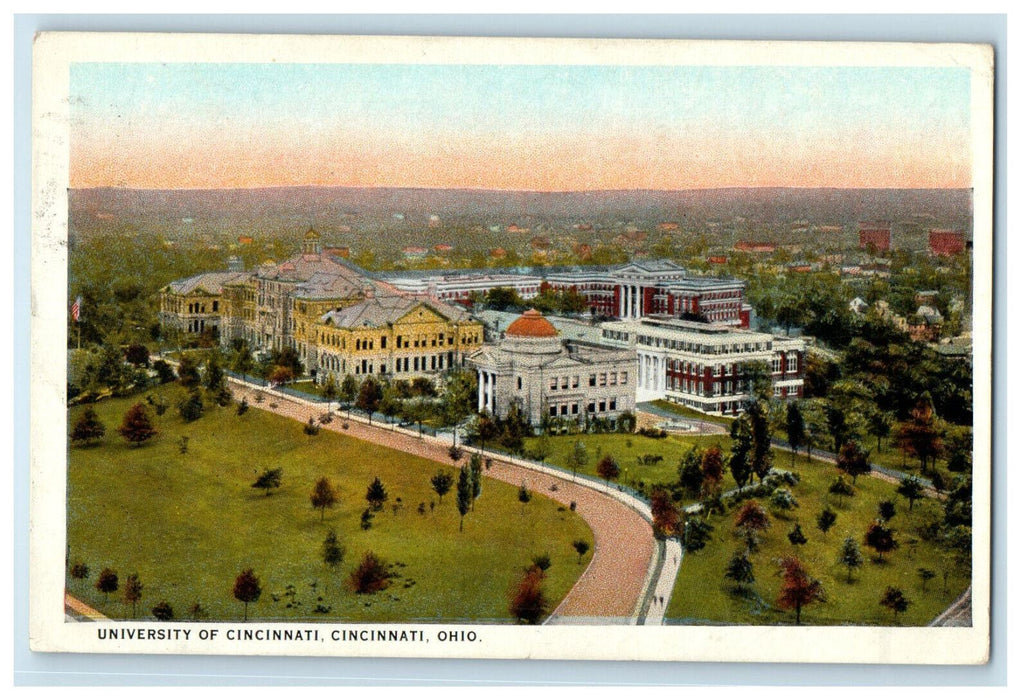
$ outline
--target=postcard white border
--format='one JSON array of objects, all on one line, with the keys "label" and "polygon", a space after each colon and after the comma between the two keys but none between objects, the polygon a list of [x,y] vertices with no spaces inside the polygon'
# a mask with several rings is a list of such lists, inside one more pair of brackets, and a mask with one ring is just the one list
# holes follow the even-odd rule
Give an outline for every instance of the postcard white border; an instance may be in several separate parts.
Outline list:
[{"label": "postcard white border", "polygon": [[[31,412],[34,417],[64,414],[67,279],[68,95],[69,66],[74,62],[195,62],[320,62],[516,64],[737,65],[967,66],[972,72],[974,227],[974,474],[972,612],[975,623],[971,628],[781,627],[560,627],[448,626],[478,632],[474,644],[406,644],[368,643],[339,647],[323,642],[303,644],[224,642],[232,623],[194,625],[222,631],[209,644],[141,642],[113,646],[96,639],[95,625],[65,624],[63,611],[66,457],[64,440],[54,440],[52,427],[43,420],[33,421],[30,430],[30,645],[34,651],[468,658],[514,658],[938,664],[983,664],[989,654],[992,327],[993,59],[991,47],[956,44],[676,41],[617,39],[549,39],[149,34],[97,34],[65,32],[40,35],[35,42],[33,68],[31,318]],[[353,625],[293,624],[285,627],[347,628]],[[158,628],[159,624],[140,622],[131,627]],[[435,634],[441,627],[429,624],[427,633]]]}]

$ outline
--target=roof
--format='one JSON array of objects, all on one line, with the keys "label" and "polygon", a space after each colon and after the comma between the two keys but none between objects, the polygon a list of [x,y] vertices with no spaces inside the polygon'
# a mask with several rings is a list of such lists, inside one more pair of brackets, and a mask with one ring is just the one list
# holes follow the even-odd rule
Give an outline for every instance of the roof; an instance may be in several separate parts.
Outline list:
[{"label": "roof", "polygon": [[557,336],[557,330],[537,309],[530,309],[525,312],[507,328],[507,336],[544,338]]},{"label": "roof", "polygon": [[168,286],[169,290],[176,294],[186,294],[203,293],[211,295],[220,295],[225,284],[242,281],[250,277],[251,273],[235,271],[220,271],[203,273],[171,282]]},{"label": "roof", "polygon": [[398,295],[391,294],[375,296],[353,305],[337,310],[328,312],[321,316],[321,322],[344,328],[377,328],[396,322],[418,307],[424,305],[450,321],[462,321],[469,320],[470,316],[466,311],[427,296]]}]

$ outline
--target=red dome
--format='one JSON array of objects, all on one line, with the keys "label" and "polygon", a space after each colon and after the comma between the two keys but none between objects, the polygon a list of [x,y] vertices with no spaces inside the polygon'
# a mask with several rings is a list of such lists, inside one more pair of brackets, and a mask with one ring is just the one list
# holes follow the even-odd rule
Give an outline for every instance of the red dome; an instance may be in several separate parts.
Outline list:
[{"label": "red dome", "polygon": [[527,337],[544,338],[557,336],[557,332],[554,326],[547,320],[542,315],[538,310],[530,309],[526,311],[510,325],[506,332],[507,336]]}]

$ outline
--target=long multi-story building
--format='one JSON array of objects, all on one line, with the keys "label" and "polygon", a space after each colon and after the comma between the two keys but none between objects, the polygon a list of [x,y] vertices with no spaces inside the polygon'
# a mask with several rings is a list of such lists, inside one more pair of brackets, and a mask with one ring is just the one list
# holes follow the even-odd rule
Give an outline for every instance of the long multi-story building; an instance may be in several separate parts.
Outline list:
[{"label": "long multi-story building", "polygon": [[634,349],[637,354],[637,402],[665,399],[711,414],[737,414],[749,396],[749,383],[744,381],[743,364],[755,361],[767,364],[770,370],[773,395],[783,398],[799,398],[803,396],[804,343],[801,339],[777,337],[769,334],[717,325],[670,319],[646,318],[637,320],[601,323],[603,338],[610,344]]},{"label": "long multi-story building", "polygon": [[403,291],[435,295],[446,301],[469,305],[474,297],[497,287],[513,288],[522,298],[532,299],[546,289],[573,290],[582,295],[594,314],[624,319],[658,316],[678,317],[686,313],[706,321],[745,328],[750,326],[751,308],[744,301],[744,282],[731,278],[697,276],[668,260],[632,261],[622,265],[488,270],[410,271],[380,273],[377,278]]},{"label": "long multi-story building", "polygon": [[482,325],[470,319],[466,310],[430,296],[404,293],[340,258],[322,253],[319,234],[312,229],[305,234],[301,253],[278,264],[268,262],[249,272],[236,271],[207,273],[169,284],[161,293],[161,323],[194,334],[216,332],[224,348],[241,339],[257,354],[292,348],[309,375],[319,381],[330,375],[432,376],[463,364],[464,354],[482,345]]}]

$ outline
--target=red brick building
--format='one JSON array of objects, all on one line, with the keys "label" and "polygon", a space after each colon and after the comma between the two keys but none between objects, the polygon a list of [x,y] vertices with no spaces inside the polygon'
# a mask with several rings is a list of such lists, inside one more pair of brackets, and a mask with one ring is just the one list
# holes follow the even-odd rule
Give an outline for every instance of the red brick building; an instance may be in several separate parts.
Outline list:
[{"label": "red brick building", "polygon": [[872,246],[878,251],[883,251],[891,249],[891,225],[887,223],[869,223],[861,222],[859,230],[859,247],[865,249]]},{"label": "red brick building", "polygon": [[963,232],[951,230],[940,230],[934,229],[929,231],[928,238],[929,248],[933,255],[947,257],[958,254],[964,251],[966,246]]}]

